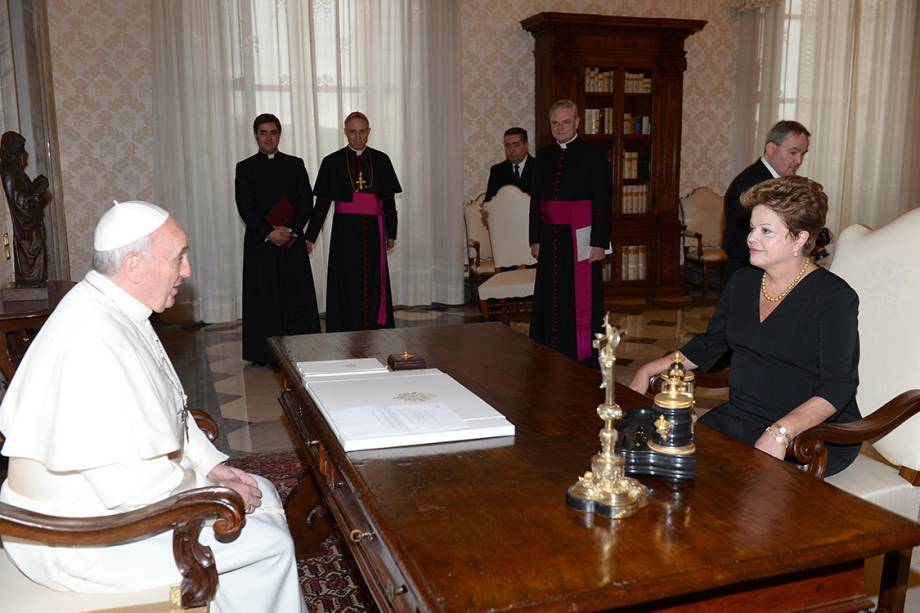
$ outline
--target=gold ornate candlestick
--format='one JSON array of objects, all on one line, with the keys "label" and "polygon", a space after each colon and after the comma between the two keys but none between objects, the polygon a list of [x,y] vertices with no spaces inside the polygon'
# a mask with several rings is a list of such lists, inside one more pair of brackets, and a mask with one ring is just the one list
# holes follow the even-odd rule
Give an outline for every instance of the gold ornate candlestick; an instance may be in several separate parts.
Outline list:
[{"label": "gold ornate candlestick", "polygon": [[597,513],[615,519],[625,518],[634,514],[648,502],[648,489],[638,481],[625,475],[623,458],[614,452],[618,434],[614,424],[622,418],[624,412],[614,399],[615,381],[614,375],[615,361],[615,350],[621,339],[621,332],[609,323],[609,312],[604,316],[604,333],[595,333],[594,347],[598,349],[602,376],[601,388],[605,390],[605,402],[597,406],[597,414],[604,422],[604,427],[600,432],[601,452],[593,456],[590,470],[567,490],[566,499],[568,506],[580,511]]}]

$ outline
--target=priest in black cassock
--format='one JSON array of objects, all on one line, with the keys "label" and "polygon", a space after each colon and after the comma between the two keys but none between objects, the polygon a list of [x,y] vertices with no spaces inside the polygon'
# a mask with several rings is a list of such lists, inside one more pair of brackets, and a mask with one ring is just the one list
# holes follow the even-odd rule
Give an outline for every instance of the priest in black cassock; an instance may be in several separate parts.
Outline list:
[{"label": "priest in black cassock", "polygon": [[278,151],[282,125],[276,116],[262,113],[254,120],[253,129],[259,152],[236,165],[235,194],[237,207],[246,227],[244,236],[242,358],[258,365],[275,363],[266,341],[271,336],[320,332],[319,317],[309,257],[304,244],[303,231],[312,209],[313,197],[308,175],[302,159]]},{"label": "priest in black cassock", "polygon": [[551,106],[549,115],[552,134],[556,142],[540,150],[535,158],[535,174],[531,198],[529,234],[533,256],[538,259],[530,337],[580,361],[596,359],[596,351],[591,348],[592,334],[601,327],[603,300],[601,263],[610,240],[610,220],[612,185],[611,165],[603,154],[576,134],[580,121],[576,104],[569,100],[559,100]]},{"label": "priest in black cassock", "polygon": [[335,202],[327,281],[326,332],[394,327],[391,290],[386,258],[395,245],[397,226],[395,195],[402,190],[390,160],[385,153],[366,146],[370,130],[368,118],[362,113],[353,111],[346,118],[343,127],[349,145],[323,158],[315,185],[316,202],[306,234],[307,247],[310,252],[321,230],[331,204]]}]

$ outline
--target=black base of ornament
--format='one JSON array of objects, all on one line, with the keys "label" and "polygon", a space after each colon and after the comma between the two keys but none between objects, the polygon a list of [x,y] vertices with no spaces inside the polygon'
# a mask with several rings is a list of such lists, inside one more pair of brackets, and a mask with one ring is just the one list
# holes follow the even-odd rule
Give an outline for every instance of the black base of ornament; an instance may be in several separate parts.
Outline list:
[{"label": "black base of ornament", "polygon": [[681,455],[663,453],[649,448],[648,441],[654,437],[656,432],[654,423],[661,412],[649,408],[630,410],[617,427],[619,434],[616,449],[625,460],[625,473],[630,476],[649,475],[676,482],[696,479],[696,453]]}]

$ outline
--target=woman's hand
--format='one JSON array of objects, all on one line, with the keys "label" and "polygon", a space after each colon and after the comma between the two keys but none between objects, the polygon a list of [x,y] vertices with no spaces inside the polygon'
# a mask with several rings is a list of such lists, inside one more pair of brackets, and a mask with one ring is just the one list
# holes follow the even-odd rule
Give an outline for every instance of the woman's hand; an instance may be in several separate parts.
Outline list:
[{"label": "woman's hand", "polygon": [[761,434],[755,444],[755,448],[780,460],[784,460],[785,458],[787,449],[783,444],[777,441],[775,436],[766,431]]},{"label": "woman's hand", "polygon": [[646,373],[645,368],[640,368],[640,369],[629,384],[630,389],[644,395],[648,390],[650,383],[650,378],[651,376]]}]

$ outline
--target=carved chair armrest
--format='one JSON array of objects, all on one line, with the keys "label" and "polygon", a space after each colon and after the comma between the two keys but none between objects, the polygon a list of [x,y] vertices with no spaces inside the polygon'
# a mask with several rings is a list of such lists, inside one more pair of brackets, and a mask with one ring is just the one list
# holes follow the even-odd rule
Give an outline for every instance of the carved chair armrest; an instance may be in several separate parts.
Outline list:
[{"label": "carved chair armrest", "polygon": [[792,445],[792,452],[798,462],[804,465],[803,469],[819,479],[823,479],[826,473],[827,455],[825,443],[842,444],[856,444],[884,436],[911,417],[920,412],[920,390],[908,390],[891,400],[867,417],[855,421],[839,424],[821,424],[807,430],[795,438]]},{"label": "carved chair armrest", "polygon": [[[695,239],[697,243],[697,257],[702,258],[703,248],[702,241],[703,237],[701,233],[687,229],[684,229],[683,234],[684,237],[687,238]],[[685,243],[684,248],[685,258],[689,252],[689,249]]]},{"label": "carved chair armrest", "polygon": [[468,249],[473,249],[475,252],[475,258],[470,258],[470,264],[474,265],[478,268],[480,265],[480,244],[478,240],[472,239],[468,239],[467,242]]},{"label": "carved chair armrest", "polygon": [[197,425],[205,434],[209,441],[213,442],[219,435],[219,426],[211,416],[204,411],[197,409],[190,409],[190,414],[195,420]]},{"label": "carved chair armrest", "polygon": [[49,544],[75,546],[111,545],[173,529],[173,551],[177,567],[182,576],[181,593],[181,605],[186,608],[206,606],[213,597],[217,586],[217,573],[211,548],[201,545],[198,538],[204,520],[216,519],[212,528],[219,540],[228,541],[237,537],[245,521],[244,504],[241,496],[230,488],[214,486],[186,491],[141,509],[115,515],[77,518],[52,516],[25,510],[8,504],[0,503],[0,533]]}]

